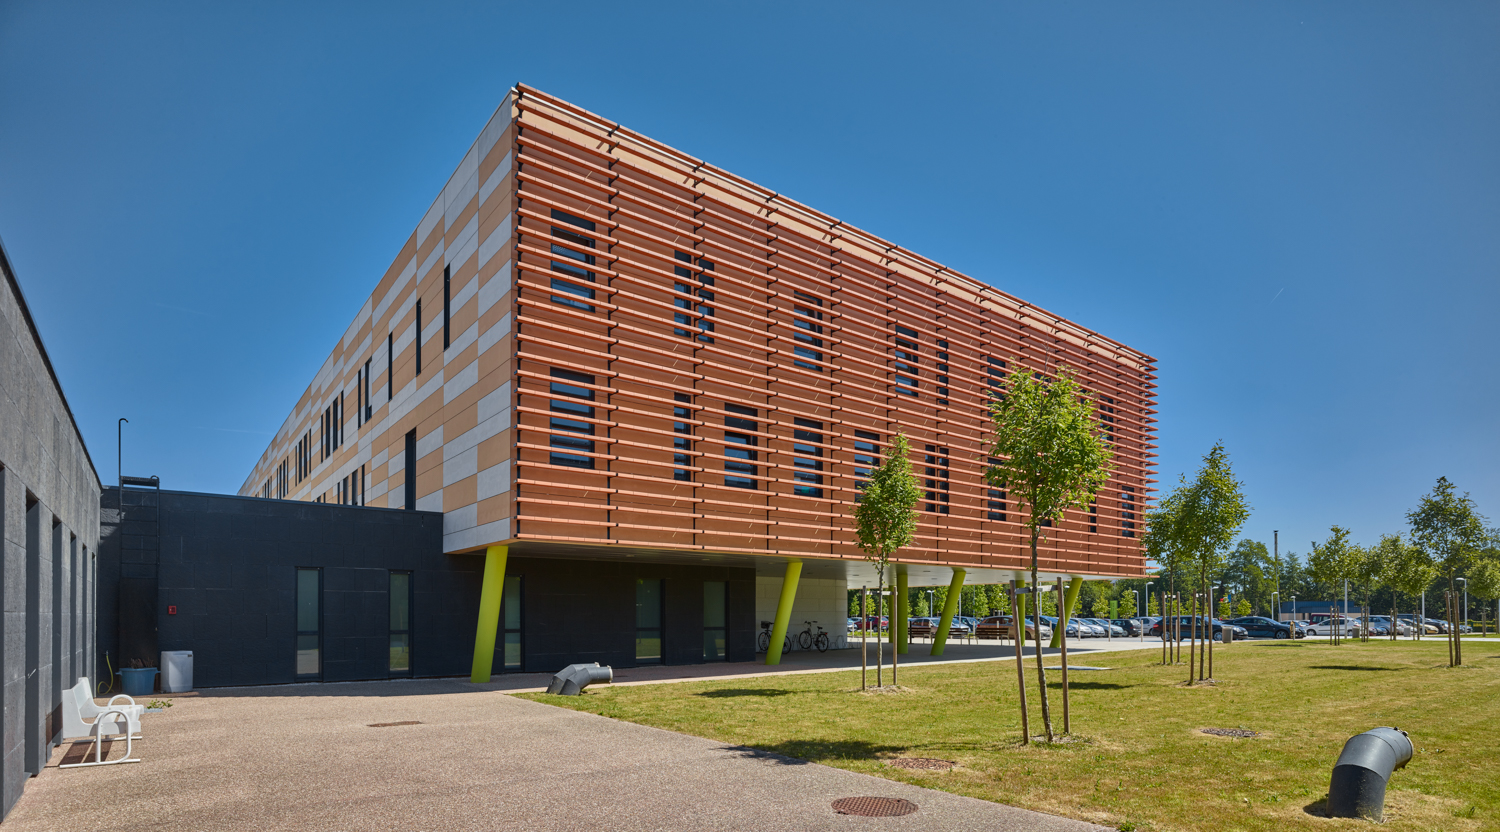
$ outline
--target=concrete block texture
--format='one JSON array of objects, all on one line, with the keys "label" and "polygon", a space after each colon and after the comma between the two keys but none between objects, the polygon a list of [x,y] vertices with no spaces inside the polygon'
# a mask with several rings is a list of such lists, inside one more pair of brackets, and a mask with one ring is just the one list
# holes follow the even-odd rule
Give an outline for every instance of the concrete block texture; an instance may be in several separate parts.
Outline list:
[{"label": "concrete block texture", "polygon": [[92,588],[98,542],[101,485],[6,254],[0,249],[5,288],[0,289],[0,555],[0,715],[0,816],[10,811],[30,774],[39,771],[58,736],[60,694],[83,673],[95,674],[95,652],[91,632],[94,620]]}]

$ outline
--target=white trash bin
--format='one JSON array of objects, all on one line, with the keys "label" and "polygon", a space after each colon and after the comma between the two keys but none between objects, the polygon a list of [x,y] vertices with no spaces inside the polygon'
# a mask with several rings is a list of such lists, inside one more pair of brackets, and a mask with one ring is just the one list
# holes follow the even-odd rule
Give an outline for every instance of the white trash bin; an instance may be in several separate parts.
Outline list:
[{"label": "white trash bin", "polygon": [[162,651],[161,656],[161,689],[163,693],[179,693],[191,691],[193,687],[193,651]]}]

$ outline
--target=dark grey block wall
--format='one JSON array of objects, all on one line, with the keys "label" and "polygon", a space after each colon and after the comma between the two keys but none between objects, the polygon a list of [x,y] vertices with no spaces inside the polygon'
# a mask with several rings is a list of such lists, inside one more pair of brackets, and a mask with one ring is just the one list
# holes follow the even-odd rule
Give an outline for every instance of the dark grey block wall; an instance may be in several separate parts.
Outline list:
[{"label": "dark grey block wall", "polygon": [[[616,667],[635,667],[635,590],[637,578],[662,578],[665,596],[663,629],[665,664],[689,664],[703,662],[703,581],[727,582],[728,661],[754,661],[755,572],[749,568],[656,564],[634,560],[604,561],[536,557],[534,544],[527,544],[526,555],[510,557],[506,575],[523,577],[523,666],[528,671],[555,671],[574,662],[595,662]],[[497,653],[494,667],[503,667],[502,657]]]},{"label": "dark grey block wall", "polygon": [[93,608],[100,483],[4,251],[0,245],[0,268],[5,286],[0,292],[0,548],[0,700],[0,814],[10,812],[29,776],[40,771],[58,737],[61,692],[93,667],[95,622]]},{"label": "dark grey block wall", "polygon": [[[100,646],[117,668],[137,658],[150,667],[159,664],[159,650],[193,650],[196,687],[290,683],[295,677],[295,569],[322,568],[322,681],[387,678],[388,674],[389,570],[412,571],[416,594],[412,672],[420,676],[467,674],[471,662],[482,560],[442,554],[442,514],[171,491],[125,490],[123,520],[115,508],[122,496],[111,486],[102,497]],[[152,605],[147,634],[136,633],[130,610],[148,601]]]},{"label": "dark grey block wall", "polygon": [[[137,658],[150,667],[159,664],[159,650],[193,650],[197,687],[291,683],[295,676],[295,569],[322,568],[322,682],[388,678],[390,570],[412,571],[412,673],[417,676],[467,676],[471,669],[483,564],[483,557],[442,553],[442,514],[170,491],[107,488],[103,491],[99,571],[99,651],[115,669]],[[754,660],[754,569],[654,564],[637,560],[603,561],[544,557],[531,545],[524,556],[510,557],[506,574],[523,578],[523,670],[552,672],[572,662],[595,661],[624,668],[635,665],[635,579],[662,578],[665,590],[665,659],[670,665],[703,662],[703,581],[727,582],[730,661]],[[503,639],[497,639],[494,669],[503,669]]]}]

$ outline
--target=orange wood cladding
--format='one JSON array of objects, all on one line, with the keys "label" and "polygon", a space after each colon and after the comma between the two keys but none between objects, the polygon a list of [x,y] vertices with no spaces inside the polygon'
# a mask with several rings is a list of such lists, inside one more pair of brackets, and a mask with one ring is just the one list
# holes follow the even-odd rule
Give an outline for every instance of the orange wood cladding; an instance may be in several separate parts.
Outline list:
[{"label": "orange wood cladding", "polygon": [[[1110,411],[1101,425],[1113,435],[1119,469],[1097,502],[1097,513],[1072,511],[1044,543],[1042,569],[1100,576],[1139,575],[1145,566],[1137,538],[1122,536],[1124,523],[1140,529],[1154,481],[1154,359],[962,275],[524,85],[517,99],[516,159],[516,537],[520,539],[856,559],[850,510],[856,492],[855,431],[909,436],[915,472],[937,511],[923,511],[916,540],[899,561],[1017,569],[1029,562],[1021,516],[1009,494],[1002,499],[1005,520],[990,519],[993,497],[983,478],[992,372],[1073,370]],[[573,454],[593,461],[594,469],[551,464],[552,372],[557,369],[593,377],[592,407],[593,450]],[[593,273],[593,299],[558,304],[553,263],[560,259]],[[726,486],[726,463],[744,463],[725,432],[754,437],[753,489]],[[689,463],[674,462],[674,423],[691,424]],[[794,494],[798,471],[820,475],[822,497]],[[593,222],[591,233],[553,217],[554,210]],[[897,374],[917,381],[916,396],[898,393]],[[556,227],[593,239],[593,248],[553,232]],[[822,341],[799,356],[799,333]],[[821,459],[794,450],[793,443],[821,448]],[[823,463],[821,472],[795,464],[798,457]],[[793,436],[799,428],[823,437],[821,443]],[[754,409],[754,416],[729,413],[730,403]],[[822,425],[819,430],[793,424],[798,417]],[[731,416],[753,426],[725,426]]]}]

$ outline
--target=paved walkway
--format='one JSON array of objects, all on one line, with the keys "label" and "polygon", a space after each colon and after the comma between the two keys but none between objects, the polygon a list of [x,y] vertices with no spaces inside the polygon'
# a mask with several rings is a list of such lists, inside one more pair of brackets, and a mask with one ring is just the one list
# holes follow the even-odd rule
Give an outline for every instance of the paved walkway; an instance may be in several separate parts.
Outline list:
[{"label": "paved walkway", "polygon": [[[1104,828],[501,695],[497,685],[474,686],[454,679],[223,689],[179,698],[168,712],[144,717],[145,739],[135,747],[142,763],[91,769],[47,769],[31,783],[4,825],[7,832],[74,830],[352,830],[728,830],[1035,830],[1039,832],[1101,832]],[[839,798],[864,795],[906,798],[920,807],[916,814],[895,818],[837,816],[829,804]],[[409,721],[421,723],[374,728],[371,724]]]}]

